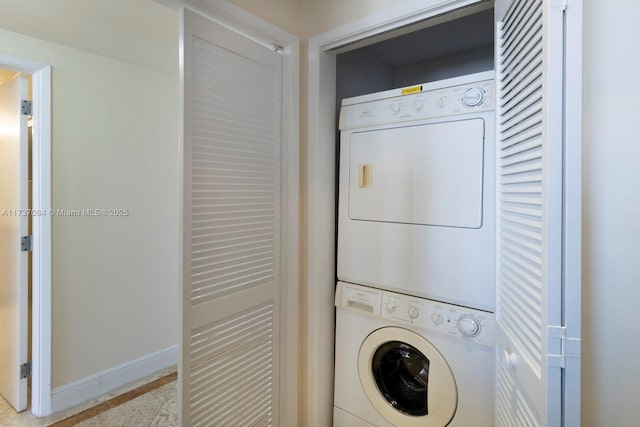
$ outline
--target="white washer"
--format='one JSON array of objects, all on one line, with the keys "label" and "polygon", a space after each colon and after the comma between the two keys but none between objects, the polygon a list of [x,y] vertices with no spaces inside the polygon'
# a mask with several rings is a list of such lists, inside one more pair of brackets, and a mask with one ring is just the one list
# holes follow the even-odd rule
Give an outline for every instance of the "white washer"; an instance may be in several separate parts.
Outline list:
[{"label": "white washer", "polygon": [[367,287],[338,282],[336,294],[336,335],[334,411],[334,427],[445,427],[492,427],[494,423],[494,319],[492,313],[466,308]]},{"label": "white washer", "polygon": [[486,72],[342,100],[341,121],[338,227],[338,279],[346,281],[493,312],[495,305],[494,241],[495,237],[495,117],[493,99],[494,73]]}]

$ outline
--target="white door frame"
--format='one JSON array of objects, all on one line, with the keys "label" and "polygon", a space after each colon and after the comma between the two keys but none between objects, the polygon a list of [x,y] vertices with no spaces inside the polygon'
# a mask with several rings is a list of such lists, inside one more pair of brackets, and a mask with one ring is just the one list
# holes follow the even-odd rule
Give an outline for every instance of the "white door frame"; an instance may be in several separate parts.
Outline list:
[{"label": "white door frame", "polygon": [[8,69],[32,75],[33,125],[32,174],[32,212],[33,243],[32,256],[32,366],[31,411],[35,416],[44,416],[51,413],[51,245],[51,95],[51,69],[49,65],[0,53],[0,68]]},{"label": "white door frame", "polygon": [[281,255],[280,322],[281,327],[280,372],[280,419],[277,425],[290,426],[298,425],[299,409],[301,401],[298,382],[300,321],[299,302],[299,200],[299,93],[300,44],[298,38],[291,34],[225,0],[155,0],[172,8],[185,7],[266,47],[282,53],[282,115],[283,125],[281,134],[283,138],[281,152],[281,217],[284,225],[281,229],[280,239],[282,251]]},{"label": "white door frame", "polygon": [[563,324],[566,329],[566,364],[563,381],[563,403],[562,426],[581,426],[581,316],[582,242],[582,83],[583,65],[582,61],[583,41],[583,0],[573,0],[568,2],[565,17],[565,75],[571,77],[564,80],[564,92],[565,111],[564,182],[563,255],[564,259],[563,296]]},{"label": "white door frame", "polygon": [[[412,31],[403,28],[432,17],[481,2],[481,0],[417,0],[362,19],[310,38],[308,46],[308,128],[306,160],[308,169],[307,182],[307,201],[306,286],[305,310],[307,314],[306,335],[306,381],[306,404],[305,425],[330,426],[332,422],[333,390],[333,353],[327,350],[333,348],[334,332],[332,328],[334,316],[334,292],[336,283],[335,246],[336,225],[335,220],[336,204],[335,181],[336,177],[335,160],[336,147],[335,134],[335,117],[336,55],[362,46],[372,40],[388,38],[388,32]],[[567,129],[572,142],[567,148],[567,154],[571,159],[571,178],[565,191],[572,193],[571,208],[572,218],[577,218],[565,238],[573,250],[568,272],[571,276],[571,301],[580,301],[580,161],[580,129]],[[578,379],[573,378],[571,392],[575,394],[566,410],[572,414],[565,414],[568,421],[579,416],[579,359],[573,363]],[[580,47],[581,29],[577,29],[582,14],[574,14],[572,20],[574,28],[567,41],[575,47]],[[579,113],[581,82],[571,82],[572,106]],[[573,303],[573,309],[567,313],[573,325],[580,322],[580,306]],[[572,52],[573,57],[568,60],[571,67],[581,69],[581,49]]]}]

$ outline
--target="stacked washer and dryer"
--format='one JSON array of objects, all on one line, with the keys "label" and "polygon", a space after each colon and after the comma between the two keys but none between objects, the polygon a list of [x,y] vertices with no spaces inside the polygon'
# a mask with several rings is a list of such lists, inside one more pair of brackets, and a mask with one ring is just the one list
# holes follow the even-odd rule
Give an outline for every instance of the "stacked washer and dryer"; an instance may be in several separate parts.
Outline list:
[{"label": "stacked washer and dryer", "polygon": [[338,282],[336,290],[336,324],[334,420],[335,427],[445,427],[493,427],[494,378],[495,172],[494,72],[486,72],[342,100],[341,118],[338,232]]}]

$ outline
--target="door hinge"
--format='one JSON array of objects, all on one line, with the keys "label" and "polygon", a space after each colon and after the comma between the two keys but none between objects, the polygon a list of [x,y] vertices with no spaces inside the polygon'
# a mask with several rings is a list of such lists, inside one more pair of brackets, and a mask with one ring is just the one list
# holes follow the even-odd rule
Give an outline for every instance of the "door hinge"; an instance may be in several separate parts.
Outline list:
[{"label": "door hinge", "polygon": [[22,379],[31,377],[32,373],[32,366],[31,362],[27,362],[21,365],[20,366],[20,378]]},{"label": "door hinge", "polygon": [[[566,368],[567,358],[580,359],[580,338],[567,338],[567,331],[565,326],[548,326],[548,348],[552,349],[547,356],[547,363],[549,367]],[[559,349],[559,353],[554,351]]]},{"label": "door hinge", "polygon": [[32,251],[33,245],[33,238],[32,234],[27,236],[23,236],[21,239],[21,251]]},{"label": "door hinge", "polygon": [[566,368],[565,342],[566,338],[566,327],[562,326],[548,326],[547,333],[548,348],[551,350],[547,356],[547,363],[549,367]]},{"label": "door hinge", "polygon": [[32,108],[33,106],[32,101],[26,100],[22,100],[21,103],[21,114],[24,115],[31,116],[32,114]]}]

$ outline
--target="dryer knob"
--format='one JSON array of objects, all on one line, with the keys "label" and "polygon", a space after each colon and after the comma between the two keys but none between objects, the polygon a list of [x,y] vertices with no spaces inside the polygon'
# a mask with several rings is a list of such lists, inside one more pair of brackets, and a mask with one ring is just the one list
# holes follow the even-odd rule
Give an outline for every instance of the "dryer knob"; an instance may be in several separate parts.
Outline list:
[{"label": "dryer knob", "polygon": [[470,338],[477,336],[480,332],[481,328],[480,324],[477,319],[469,315],[463,315],[458,319],[457,326],[458,329],[463,336]]},{"label": "dryer knob", "polygon": [[484,91],[480,88],[475,87],[467,90],[464,94],[462,100],[463,104],[469,107],[474,107],[480,105],[484,100]]}]

